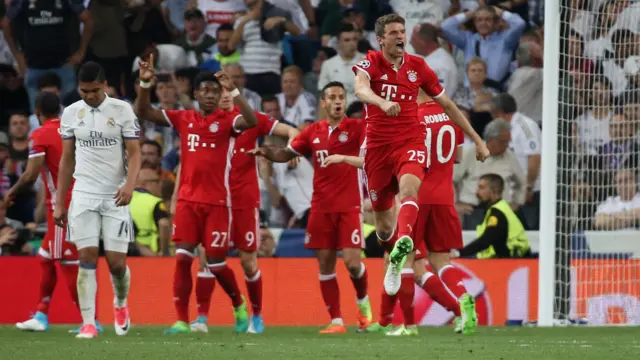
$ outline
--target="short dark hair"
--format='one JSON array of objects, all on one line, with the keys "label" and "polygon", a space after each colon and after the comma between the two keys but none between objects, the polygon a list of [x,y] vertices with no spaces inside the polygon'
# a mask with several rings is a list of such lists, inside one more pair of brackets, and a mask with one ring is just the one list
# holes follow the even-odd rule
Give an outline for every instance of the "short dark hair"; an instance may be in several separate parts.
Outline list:
[{"label": "short dark hair", "polygon": [[506,93],[500,93],[492,98],[492,103],[495,109],[505,113],[506,114],[511,114],[517,112],[517,104],[514,98],[510,94]]},{"label": "short dark hair", "polygon": [[344,83],[342,83],[338,81],[332,81],[328,83],[322,88],[321,93],[322,98],[324,98],[325,93],[327,89],[335,87],[338,87],[342,89],[346,92],[346,90],[343,84]]},{"label": "short dark hair", "polygon": [[278,102],[276,95],[272,94],[265,94],[264,96],[263,94],[261,101],[261,105],[267,102],[274,102],[272,101]]},{"label": "short dark hair", "polygon": [[362,102],[358,101],[355,101],[349,105],[346,111],[346,116],[348,117],[352,117],[353,114],[357,112],[362,112],[364,108],[364,104]]},{"label": "short dark hair", "polygon": [[60,112],[60,101],[59,97],[55,94],[50,92],[42,92],[37,96],[36,101],[36,108],[39,109],[40,113],[46,117],[52,118],[58,116]]},{"label": "short dark hair", "polygon": [[327,57],[327,58],[331,58],[337,55],[337,51],[334,49],[330,47],[323,46],[317,51],[321,51],[324,52]]},{"label": "short dark hair", "polygon": [[353,32],[355,31],[355,27],[352,24],[348,23],[345,22],[344,24],[343,22],[337,36],[338,38],[338,40],[343,33]]},{"label": "short dark hair", "polygon": [[193,85],[194,89],[198,89],[203,82],[212,82],[219,85],[220,87],[220,84],[214,72],[208,71],[201,71],[195,77]]},{"label": "short dark hair", "polygon": [[626,43],[631,43],[635,36],[634,32],[628,29],[619,29],[613,32],[611,36],[611,44],[615,46],[620,45]]},{"label": "short dark hair", "polygon": [[500,175],[493,173],[488,173],[490,174],[481,175],[480,180],[484,180],[488,182],[491,189],[493,191],[499,194],[502,194],[505,184],[504,180]]},{"label": "short dark hair", "polygon": [[60,90],[62,85],[61,84],[61,80],[59,76],[54,72],[48,72],[44,74],[38,79],[37,86],[38,89],[41,90],[46,87],[54,87]]},{"label": "short dark hair", "polygon": [[204,15],[200,9],[196,8],[190,8],[184,12],[184,20],[186,21],[198,19],[205,19]]},{"label": "short dark hair", "polygon": [[221,24],[216,31],[216,38],[218,34],[223,31],[229,31],[233,32],[234,30],[234,29],[233,25],[229,23],[224,23],[226,24]]},{"label": "short dark hair", "polygon": [[375,25],[375,34],[380,37],[384,36],[384,32],[387,24],[399,23],[405,26],[405,19],[399,15],[394,13],[392,13],[380,17],[376,20]]},{"label": "short dark hair", "polygon": [[105,73],[103,67],[99,64],[95,62],[90,61],[83,64],[80,69],[78,75],[78,82],[103,82],[106,80]]},{"label": "short dark hair", "polygon": [[421,24],[419,28],[418,34],[422,40],[428,40],[433,42],[437,42],[438,40],[439,29],[433,25],[432,24],[424,23],[426,24]]},{"label": "short dark hair", "polygon": [[142,145],[150,145],[155,147],[158,151],[158,155],[161,156],[162,156],[162,151],[163,151],[162,147],[157,141],[151,140],[147,140],[143,142]]}]

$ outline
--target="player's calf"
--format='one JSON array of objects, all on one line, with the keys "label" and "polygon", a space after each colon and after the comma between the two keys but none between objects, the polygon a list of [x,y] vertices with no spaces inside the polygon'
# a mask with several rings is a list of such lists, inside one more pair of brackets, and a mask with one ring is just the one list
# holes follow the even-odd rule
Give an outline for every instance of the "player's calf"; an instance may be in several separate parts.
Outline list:
[{"label": "player's calf", "polygon": [[225,259],[220,257],[213,257],[208,253],[207,255],[208,267],[211,272],[216,278],[219,283],[231,300],[234,309],[235,325],[236,332],[243,333],[247,331],[249,327],[249,318],[245,300],[241,294],[233,270],[227,266]]},{"label": "player's calf", "polygon": [[131,280],[131,274],[126,262],[126,253],[111,251],[106,251],[106,257],[109,267],[114,294],[114,327],[117,335],[125,335],[129,331],[131,323],[127,302]]},{"label": "player's calf", "polygon": [[356,294],[359,311],[357,322],[360,329],[365,329],[372,322],[372,312],[368,295],[368,275],[364,264],[361,260],[361,248],[347,248],[343,250],[343,257],[345,265],[349,271],[351,280],[356,291]]}]

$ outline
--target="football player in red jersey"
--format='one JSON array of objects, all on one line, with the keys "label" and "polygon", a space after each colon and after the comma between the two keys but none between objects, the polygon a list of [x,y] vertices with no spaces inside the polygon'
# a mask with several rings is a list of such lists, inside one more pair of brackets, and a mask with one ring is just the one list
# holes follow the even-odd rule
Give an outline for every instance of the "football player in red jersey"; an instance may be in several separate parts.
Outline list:
[{"label": "football player in red jersey", "polygon": [[397,241],[390,255],[390,265],[385,276],[384,287],[388,294],[392,295],[398,292],[401,286],[401,269],[413,247],[412,237],[418,213],[417,196],[426,168],[425,127],[417,115],[418,89],[422,89],[439,103],[450,118],[457,125],[476,143],[477,158],[482,161],[488,157],[489,151],[482,139],[474,130],[458,108],[445,93],[437,77],[421,57],[404,53],[406,38],[403,18],[396,14],[381,16],[376,22],[375,31],[382,50],[378,52],[370,51],[364,59],[354,66],[356,95],[365,105],[367,127],[365,145],[366,150],[363,170],[367,175],[368,188],[374,212],[377,236],[383,241],[394,240],[394,227],[396,223],[393,212],[394,196],[399,193],[401,204],[397,219]]},{"label": "football player in red jersey", "polygon": [[[17,329],[32,331],[44,331],[49,328],[48,319],[49,307],[57,281],[56,267],[55,262],[59,262],[62,274],[65,279],[74,305],[79,306],[76,282],[78,273],[78,253],[74,244],[66,241],[66,228],[55,225],[53,214],[53,202],[55,198],[59,165],[62,152],[62,142],[60,134],[60,100],[56,94],[44,92],[39,95],[37,100],[36,113],[42,125],[32,133],[30,141],[29,158],[26,168],[16,183],[5,195],[5,201],[8,207],[12,203],[18,193],[30,187],[37,179],[40,173],[45,186],[47,213],[47,230],[38,253],[42,272],[40,287],[39,303],[36,312],[31,319],[16,324]],[[67,196],[66,206],[70,203],[71,191]]]},{"label": "football player in red jersey", "polygon": [[[264,323],[261,315],[263,286],[261,274],[257,260],[257,246],[259,238],[259,218],[260,196],[256,158],[246,153],[255,148],[260,137],[273,135],[283,137],[287,137],[291,140],[299,134],[299,130],[276,120],[264,113],[255,112],[258,121],[257,126],[245,131],[236,138],[234,152],[231,162],[230,183],[231,188],[232,222],[230,236],[230,243],[238,250],[240,259],[244,272],[248,295],[252,309],[252,313],[248,333],[262,333],[264,329]],[[201,254],[200,270],[196,282],[196,299],[198,311],[198,317],[190,326],[192,331],[201,332],[208,332],[207,319],[212,294],[215,284],[215,277],[205,269],[206,261]],[[222,94],[219,106],[221,110],[239,112],[238,108],[234,106],[230,93],[226,92]]]},{"label": "football player in red jersey", "polygon": [[369,325],[372,315],[367,290],[367,274],[365,266],[361,260],[361,252],[364,245],[363,241],[361,215],[362,194],[357,169],[347,165],[334,166],[330,170],[324,166],[324,159],[334,153],[339,153],[358,156],[362,137],[364,133],[364,123],[359,119],[345,118],[346,104],[346,90],[341,82],[329,82],[322,91],[321,105],[327,113],[327,119],[309,125],[295,138],[287,148],[260,147],[251,152],[276,162],[285,162],[295,157],[310,153],[313,158],[314,170],[313,193],[305,243],[307,248],[316,250],[320,270],[319,281],[322,295],[331,319],[331,324],[319,333],[347,333],[341,314],[339,290],[335,271],[337,252],[341,250],[344,262],[350,274],[355,289],[359,309],[358,326],[363,329]]},{"label": "football player in red jersey", "polygon": [[[462,248],[461,229],[457,213],[454,208],[453,167],[457,157],[462,152],[455,150],[465,141],[462,132],[454,125],[436,102],[427,100],[420,93],[418,115],[426,125],[426,160],[429,170],[420,188],[417,202],[420,208],[415,231],[415,240],[416,254],[412,269],[408,268],[402,269],[402,282],[401,291],[396,295],[382,294],[380,322],[369,327],[367,332],[377,332],[384,331],[391,335],[411,335],[417,332],[412,306],[414,293],[414,280],[422,288],[437,302],[456,315],[456,332],[470,333],[475,326],[475,310],[472,297],[467,292],[462,283],[462,276],[457,269],[450,265],[449,250]],[[334,155],[327,158],[325,162],[327,166],[334,164],[346,163],[361,168],[365,159],[338,155]],[[397,295],[405,318],[405,326],[392,330],[390,324]],[[430,265],[444,278],[440,279],[432,273],[426,270],[424,260],[428,249]],[[443,282],[458,299],[459,303],[444,289]],[[392,249],[388,242],[382,244],[388,252]]]},{"label": "football player in red jersey", "polygon": [[[201,110],[159,110],[152,107],[150,101],[150,82],[155,76],[153,57],[149,56],[148,62],[140,61],[140,73],[141,89],[135,104],[136,114],[142,119],[149,120],[161,125],[173,126],[180,135],[181,157],[180,180],[175,214],[173,239],[177,246],[174,280],[174,299],[178,320],[166,333],[172,334],[189,332],[188,314],[189,300],[192,288],[191,265],[196,247],[201,243],[205,248],[208,268],[232,300],[237,332],[246,332],[249,326],[246,302],[240,292],[232,269],[226,265],[231,219],[231,195],[229,181],[231,162],[236,136],[242,131],[256,126],[257,120],[253,111],[226,72],[200,72],[194,80],[194,94]],[[228,90],[241,114],[221,111],[218,107],[221,94]]]}]

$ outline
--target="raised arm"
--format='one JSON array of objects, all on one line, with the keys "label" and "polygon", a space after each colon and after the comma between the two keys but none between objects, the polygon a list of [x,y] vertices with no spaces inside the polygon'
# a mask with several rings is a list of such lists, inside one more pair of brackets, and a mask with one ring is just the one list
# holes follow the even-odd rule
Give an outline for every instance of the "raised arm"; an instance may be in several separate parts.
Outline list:
[{"label": "raised arm", "polygon": [[301,155],[297,153],[290,147],[282,148],[284,147],[274,147],[270,146],[266,147],[264,146],[252,150],[247,153],[255,156],[262,156],[269,160],[273,162],[278,162],[282,163],[287,162],[292,159],[296,157]]},{"label": "raised arm", "polygon": [[140,60],[139,65],[140,90],[136,98],[134,105],[134,112],[139,119],[151,121],[162,126],[168,126],[170,125],[163,113],[162,110],[154,108],[151,104],[151,100],[150,96],[151,90],[151,82],[155,77],[155,71],[153,67],[154,61],[153,55],[150,55],[147,62]]},{"label": "raised arm", "polygon": [[240,91],[239,91],[231,78],[225,70],[223,70],[216,73],[215,75],[223,88],[230,92],[233,98],[234,105],[238,107],[242,116],[236,119],[234,126],[236,130],[244,130],[255,127],[258,122],[256,115],[251,107]]},{"label": "raised arm", "polygon": [[524,30],[526,26],[525,21],[516,13],[512,13],[501,9],[497,7],[493,7],[496,9],[498,16],[505,20],[509,26],[504,32],[505,36],[505,42],[510,49],[517,47],[519,42],[520,37]]},{"label": "raised arm", "polygon": [[356,97],[366,104],[370,104],[375,106],[382,107],[386,101],[386,100],[379,96],[375,94],[371,88],[370,81],[368,74],[363,71],[359,71],[356,75],[355,82],[355,93]]},{"label": "raised arm", "polygon": [[433,99],[439,103],[446,113],[454,123],[461,128],[464,133],[472,139],[476,146],[476,156],[478,160],[483,161],[490,155],[488,148],[478,133],[473,128],[469,121],[455,103],[444,93]]},{"label": "raised arm", "polygon": [[334,154],[325,158],[324,163],[323,161],[323,166],[327,166],[332,165],[344,163],[357,168],[362,169],[364,164],[364,159],[360,157],[354,156]]},{"label": "raised arm", "polygon": [[293,140],[300,132],[298,129],[288,125],[281,122],[278,122],[275,127],[272,133],[272,135],[283,137],[287,137],[288,139],[288,144],[290,144]]},{"label": "raised arm", "polygon": [[469,19],[473,18],[474,14],[473,12],[468,12],[455,15],[444,20],[441,25],[441,29],[445,36],[447,40],[453,44],[460,49],[464,50],[467,42],[467,38],[470,32],[463,30],[459,28],[462,24],[466,23]]}]

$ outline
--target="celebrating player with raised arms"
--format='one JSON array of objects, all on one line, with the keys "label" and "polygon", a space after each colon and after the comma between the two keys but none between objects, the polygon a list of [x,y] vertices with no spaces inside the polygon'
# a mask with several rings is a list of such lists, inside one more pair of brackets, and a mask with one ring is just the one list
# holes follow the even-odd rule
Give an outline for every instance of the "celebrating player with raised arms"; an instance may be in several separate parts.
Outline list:
[{"label": "celebrating player with raised arms", "polygon": [[[178,319],[166,332],[172,334],[189,332],[189,300],[192,289],[191,267],[196,247],[201,243],[205,248],[208,268],[232,300],[237,332],[246,332],[249,326],[248,312],[245,301],[239,290],[233,270],[226,265],[231,223],[231,195],[229,182],[231,163],[236,136],[246,129],[256,126],[257,120],[253,111],[226,72],[200,72],[194,80],[194,95],[199,104],[199,110],[161,110],[152,108],[150,100],[150,82],[155,76],[153,57],[149,57],[148,62],[140,61],[141,90],[136,100],[135,107],[136,114],[141,118],[161,125],[174,127],[181,137],[181,162],[179,188],[174,220],[174,241],[177,245],[173,295]],[[218,108],[221,94],[228,91],[240,113],[223,111]]]},{"label": "celebrating player with raised arms", "polygon": [[[299,133],[297,129],[276,120],[266,114],[259,112],[255,112],[258,121],[256,127],[246,130],[236,138],[231,163],[230,182],[232,213],[230,241],[239,253],[240,261],[244,272],[248,295],[252,309],[252,314],[248,333],[262,333],[264,329],[264,322],[261,314],[263,289],[261,272],[258,266],[257,255],[257,246],[259,239],[259,217],[260,195],[256,158],[248,155],[248,151],[253,150],[257,145],[258,138],[269,135],[285,137],[292,139]],[[196,299],[198,306],[198,317],[190,326],[192,331],[207,332],[207,318],[211,296],[215,283],[215,276],[201,267],[196,283]],[[221,95],[220,110],[239,113],[239,109],[234,104],[230,92],[225,92]]]},{"label": "celebrating player with raised arms", "polygon": [[364,170],[367,177],[369,194],[374,212],[377,236],[383,241],[390,241],[395,238],[394,229],[396,222],[393,209],[395,194],[399,193],[401,204],[398,215],[397,224],[398,241],[390,255],[390,265],[385,276],[385,290],[393,296],[400,288],[402,268],[407,256],[413,249],[413,233],[418,211],[417,198],[419,189],[426,170],[425,127],[417,115],[418,88],[422,89],[439,103],[452,121],[459,126],[476,144],[478,160],[483,160],[490,155],[486,145],[454,103],[447,97],[437,77],[422,58],[404,52],[406,37],[403,17],[391,13],[376,20],[375,31],[382,50],[378,52],[370,51],[365,58],[352,68],[356,74],[355,87],[356,96],[365,104],[367,128],[365,144],[366,149]]},{"label": "celebrating player with raised arms", "polygon": [[364,123],[359,119],[345,118],[346,102],[346,90],[340,82],[331,82],[322,89],[321,105],[327,113],[327,119],[311,124],[300,133],[287,148],[260,147],[251,153],[263,156],[272,161],[285,162],[295,157],[310,153],[313,158],[314,170],[313,193],[305,246],[316,251],[320,269],[320,286],[323,298],[331,318],[331,324],[319,333],[347,333],[342,317],[338,284],[335,271],[337,252],[341,250],[344,262],[350,274],[356,293],[359,310],[358,326],[363,329],[369,325],[372,315],[369,299],[367,293],[367,274],[365,266],[361,261],[361,253],[363,246],[361,215],[362,196],[357,170],[347,165],[335,166],[329,169],[324,166],[324,159],[331,154],[338,153],[356,156],[359,152],[361,139],[364,132]]},{"label": "celebrating player with raised arms", "polygon": [[100,236],[103,240],[106,259],[111,275],[114,291],[115,332],[119,335],[125,335],[131,326],[127,302],[131,275],[126,263],[126,256],[130,242],[134,241],[133,227],[130,212],[128,207],[141,165],[140,136],[139,123],[129,104],[121,100],[108,97],[105,93],[106,82],[104,69],[98,63],[88,62],[80,68],[78,88],[82,99],[65,108],[61,120],[60,130],[63,141],[63,150],[59,168],[58,187],[55,203],[54,217],[58,226],[63,226],[67,216],[66,203],[73,176],[75,180],[72,199],[68,211],[68,239],[78,248],[80,263],[77,284],[83,324],[77,338],[95,338],[98,332],[95,323],[96,273]]}]

